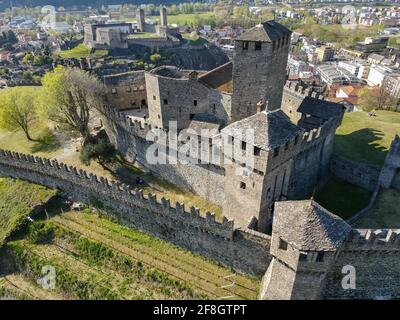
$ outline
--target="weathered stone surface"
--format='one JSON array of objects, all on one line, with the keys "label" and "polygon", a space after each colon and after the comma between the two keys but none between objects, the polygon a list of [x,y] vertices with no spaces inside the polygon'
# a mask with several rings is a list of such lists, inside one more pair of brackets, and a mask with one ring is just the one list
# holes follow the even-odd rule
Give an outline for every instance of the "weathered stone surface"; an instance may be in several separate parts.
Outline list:
[{"label": "weathered stone surface", "polygon": [[181,205],[171,205],[167,199],[158,200],[152,195],[143,196],[142,192],[130,190],[120,183],[97,177],[84,171],[46,159],[0,150],[0,175],[18,178],[61,190],[66,194],[71,196],[77,201],[88,203],[100,203],[118,217],[122,224],[134,227],[171,242],[182,247],[201,254],[243,272],[260,275],[265,271],[270,261],[269,248],[270,237],[257,232],[234,228],[234,222],[224,218],[222,222],[217,222],[211,213],[206,217],[200,216],[194,208],[191,209],[192,213],[186,212]]}]

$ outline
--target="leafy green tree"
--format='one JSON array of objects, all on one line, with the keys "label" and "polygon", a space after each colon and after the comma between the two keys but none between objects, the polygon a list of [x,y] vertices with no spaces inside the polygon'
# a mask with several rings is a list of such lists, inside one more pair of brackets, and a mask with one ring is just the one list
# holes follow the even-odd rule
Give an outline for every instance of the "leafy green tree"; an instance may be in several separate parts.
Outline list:
[{"label": "leafy green tree", "polygon": [[80,159],[84,164],[89,165],[92,160],[97,162],[104,167],[106,164],[111,163],[115,160],[116,150],[114,146],[109,142],[104,139],[100,139],[96,142],[90,143],[84,145],[81,151],[80,155]]},{"label": "leafy green tree", "polygon": [[31,72],[25,71],[24,73],[23,71],[22,78],[23,80],[27,82],[31,82],[33,79]]},{"label": "leafy green tree", "polygon": [[27,55],[26,53],[22,60],[22,63],[26,64],[31,63],[34,61],[34,57],[31,53],[27,53]]},{"label": "leafy green tree", "polygon": [[159,53],[155,53],[150,56],[150,61],[152,61],[152,62],[157,64],[161,59],[161,55]]},{"label": "leafy green tree", "polygon": [[82,70],[75,68],[67,68],[59,67],[44,76],[42,80],[43,87],[40,93],[40,110],[47,118],[59,125],[60,128],[67,128],[80,134],[84,139],[84,141],[90,141],[89,122],[91,112],[95,110],[102,111],[104,106],[105,96],[105,91],[103,86],[97,78]]},{"label": "leafy green tree", "polygon": [[18,129],[22,130],[25,134],[26,138],[31,141],[34,141],[31,136],[29,131],[32,124],[37,117],[37,109],[35,101],[36,101],[38,89],[33,87],[12,87],[14,88],[9,88],[3,91],[0,96],[0,127],[10,131]]}]

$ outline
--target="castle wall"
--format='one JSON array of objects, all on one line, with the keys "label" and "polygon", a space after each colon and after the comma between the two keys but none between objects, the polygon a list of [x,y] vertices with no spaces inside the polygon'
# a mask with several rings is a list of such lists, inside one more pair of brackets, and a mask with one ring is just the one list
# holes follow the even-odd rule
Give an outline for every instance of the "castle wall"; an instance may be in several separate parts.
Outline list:
[{"label": "castle wall", "polygon": [[224,181],[225,172],[222,168],[211,164],[179,164],[157,164],[153,165],[149,164],[146,158],[146,153],[152,142],[146,140],[146,136],[151,127],[149,126],[142,127],[140,123],[131,121],[127,119],[122,115],[110,108],[108,116],[103,119],[106,131],[111,141],[123,156],[129,161],[133,162],[137,161],[142,165],[159,176],[169,181],[174,181],[174,184],[203,197],[214,203],[222,206],[225,200]]},{"label": "castle wall", "polygon": [[364,164],[355,162],[344,158],[337,155],[333,155],[331,162],[330,169],[333,174],[340,179],[348,182],[372,192],[374,191],[378,183],[379,176],[381,168],[379,166],[369,165]]},{"label": "castle wall", "polygon": [[399,183],[400,161],[400,136],[397,134],[391,144],[388,154],[386,158],[381,172],[379,178],[379,183],[385,188],[390,188],[394,184],[398,188]]},{"label": "castle wall", "polygon": [[308,96],[310,97],[314,97],[319,99],[323,99],[323,97],[310,90],[309,88],[305,88],[294,83],[290,82],[286,82],[283,91],[281,108],[284,113],[290,118],[293,123],[298,124],[298,123],[302,117],[302,113],[297,111],[302,102],[304,98]]},{"label": "castle wall", "polygon": [[213,114],[226,123],[229,121],[231,102],[230,95],[218,91],[208,87],[201,83],[196,79],[180,79],[168,78],[156,75],[150,73],[146,73],[147,94],[149,110],[149,123],[155,126],[166,128],[169,121],[174,120],[178,122],[178,129],[188,128],[193,115],[197,114],[206,113]]},{"label": "castle wall", "polygon": [[204,216],[200,214],[199,210],[192,207],[187,212],[183,204],[171,205],[168,199],[163,198],[159,200],[152,194],[144,195],[141,190],[130,190],[127,186],[117,182],[109,182],[108,180],[75,168],[46,159],[0,150],[0,175],[22,179],[61,190],[66,194],[71,195],[75,200],[100,206],[107,212],[116,216],[122,224],[134,227],[177,245],[208,257],[242,272],[260,275],[266,270],[270,261],[269,249],[270,243],[270,237],[248,229],[235,229],[233,221],[223,218],[222,222],[216,221],[213,213],[208,213]]},{"label": "castle wall", "polygon": [[138,109],[147,105],[147,95],[144,71],[135,71],[131,72],[107,76],[104,77],[104,83],[106,87],[106,94],[107,102],[119,110]]},{"label": "castle wall", "polygon": [[[169,39],[164,37],[157,38],[153,37],[155,38],[128,38],[127,41],[128,46],[131,45],[140,45],[152,48],[170,48],[176,46],[174,45],[179,45],[179,41],[175,42]],[[145,28],[145,32],[156,32],[155,28],[154,26],[154,30],[150,31],[149,28],[153,28],[147,25],[145,25],[144,30]]]},{"label": "castle wall", "polygon": [[289,189],[287,195],[288,199],[304,199],[309,198],[312,192],[320,178],[327,174],[329,162],[333,151],[333,141],[336,124],[334,120],[331,120],[322,125],[319,129],[315,129],[305,133],[300,143],[301,151],[293,160],[294,165],[291,173]]},{"label": "castle wall", "polygon": [[[400,298],[400,270],[398,261],[400,250],[399,234],[400,230],[361,230],[353,230],[351,235],[340,251],[331,270],[329,271],[326,284],[324,296],[328,299],[365,299]],[[344,276],[341,269],[347,265],[353,266],[355,269],[356,288],[347,290],[343,289],[341,283]]]},{"label": "castle wall", "polygon": [[400,171],[398,171],[394,178],[392,185],[392,187],[400,191]]}]

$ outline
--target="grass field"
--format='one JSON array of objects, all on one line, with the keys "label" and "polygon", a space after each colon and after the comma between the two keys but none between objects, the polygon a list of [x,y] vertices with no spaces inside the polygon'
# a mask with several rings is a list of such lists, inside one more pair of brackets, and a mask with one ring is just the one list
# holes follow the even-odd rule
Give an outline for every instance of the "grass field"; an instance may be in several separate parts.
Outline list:
[{"label": "grass field", "polygon": [[38,156],[51,157],[57,155],[60,151],[61,146],[56,138],[52,132],[44,121],[38,121],[31,126],[30,132],[32,133],[32,137],[36,141],[31,141],[27,140],[24,133],[20,130],[15,130],[11,132],[0,129],[0,149],[12,150],[17,152],[34,154]]},{"label": "grass field", "polygon": [[160,36],[155,33],[148,32],[144,32],[142,33],[138,33],[132,34],[128,36],[128,39],[134,39],[151,38],[160,38]]},{"label": "grass field", "polygon": [[[90,53],[90,48],[82,44],[79,44],[79,45],[73,48],[73,49],[61,51],[58,54],[59,56],[66,59],[71,59],[73,58],[78,59],[86,57],[88,57]],[[96,57],[100,57],[105,56],[109,53],[105,50],[95,49],[93,56]]]},{"label": "grass field", "polygon": [[[256,299],[260,280],[238,274],[234,275],[234,286],[226,288],[233,281],[224,277],[234,274],[230,269],[221,266],[210,260],[133,229],[121,226],[108,218],[99,216],[87,210],[80,212],[61,211],[54,201],[47,209],[51,217],[47,220],[37,220],[19,233],[5,245],[1,253],[4,261],[8,259],[14,261],[19,271],[4,267],[0,275],[0,297],[12,297],[20,299],[215,299],[232,295],[235,299]],[[56,285],[54,290],[44,290],[35,281],[42,276],[41,267],[48,264],[56,269]]]},{"label": "grass field", "polygon": [[[194,22],[199,18],[206,19],[214,17],[214,14],[211,12],[205,12],[201,13],[185,14],[172,15],[168,15],[168,24],[176,24],[179,26],[189,25]],[[159,21],[161,16],[157,15],[155,16],[151,16],[145,17],[154,21]],[[136,22],[136,18],[131,18],[133,19],[127,19],[128,22]]]},{"label": "grass field", "polygon": [[55,191],[44,187],[22,181],[4,178],[0,178],[0,248],[4,243],[5,239],[25,221],[26,217],[30,215],[33,208],[36,206],[47,202],[49,198],[55,195]]},{"label": "grass field", "polygon": [[359,228],[400,228],[400,208],[399,206],[400,192],[396,190],[392,189],[383,189],[380,193],[376,202],[370,211],[360,221],[356,223],[354,227]]},{"label": "grass field", "polygon": [[334,152],[345,157],[359,162],[382,165],[385,159],[389,147],[395,135],[400,132],[400,113],[388,111],[376,111],[376,117],[369,117],[367,112],[359,111],[358,112],[346,113],[342,124],[338,129],[336,133],[334,147]]},{"label": "grass field", "polygon": [[331,212],[339,216],[344,219],[347,219],[368,205],[371,195],[371,193],[351,184],[333,177],[315,196],[315,200],[325,208]]}]

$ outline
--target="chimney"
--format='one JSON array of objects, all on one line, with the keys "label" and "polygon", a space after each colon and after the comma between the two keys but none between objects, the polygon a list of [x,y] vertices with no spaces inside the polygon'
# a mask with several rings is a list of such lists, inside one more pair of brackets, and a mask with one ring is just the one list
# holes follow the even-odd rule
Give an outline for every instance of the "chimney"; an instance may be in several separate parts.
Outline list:
[{"label": "chimney", "polygon": [[265,110],[265,104],[263,100],[259,101],[256,105],[256,111],[257,113],[261,112]]}]

